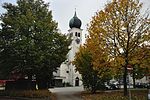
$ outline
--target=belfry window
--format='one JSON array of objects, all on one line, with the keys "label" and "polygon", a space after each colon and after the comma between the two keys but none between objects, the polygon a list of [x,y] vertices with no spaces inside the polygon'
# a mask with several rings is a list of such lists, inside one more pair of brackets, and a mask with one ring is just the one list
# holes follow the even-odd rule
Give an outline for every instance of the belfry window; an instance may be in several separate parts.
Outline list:
[{"label": "belfry window", "polygon": [[80,37],[80,33],[78,33],[78,37]]},{"label": "belfry window", "polygon": [[79,33],[75,32],[75,36],[78,36],[78,34]]}]

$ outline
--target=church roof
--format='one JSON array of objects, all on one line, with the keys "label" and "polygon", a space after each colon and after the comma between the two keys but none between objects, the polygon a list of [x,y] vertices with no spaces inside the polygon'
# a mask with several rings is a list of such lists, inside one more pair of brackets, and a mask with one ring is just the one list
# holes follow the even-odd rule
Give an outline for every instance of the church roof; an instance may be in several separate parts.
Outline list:
[{"label": "church roof", "polygon": [[80,19],[77,17],[76,12],[76,10],[74,16],[70,21],[69,24],[70,28],[79,28],[80,30],[81,24],[82,24]]}]

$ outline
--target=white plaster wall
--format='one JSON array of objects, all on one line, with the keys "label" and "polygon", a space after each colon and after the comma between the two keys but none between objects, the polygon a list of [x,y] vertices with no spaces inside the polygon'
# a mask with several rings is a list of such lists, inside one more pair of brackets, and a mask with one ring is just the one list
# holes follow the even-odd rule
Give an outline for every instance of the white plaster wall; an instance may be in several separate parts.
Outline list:
[{"label": "white plaster wall", "polygon": [[[74,86],[75,86],[75,79],[77,76],[80,80],[81,79],[81,75],[77,72],[74,70],[76,69],[74,65],[73,66],[71,62],[74,60],[74,57],[76,53],[76,51],[77,53],[81,44],[82,46],[82,29],[74,28],[73,28],[69,30],[69,34],[72,33],[73,33],[72,40],[71,46],[70,44],[71,50],[69,52],[68,57],[69,63],[70,61],[69,69],[70,71],[69,76],[70,84]],[[80,37],[76,37],[75,34],[75,32],[80,33]],[[80,43],[78,45],[75,40],[78,39],[76,38],[80,39]],[[83,83],[79,82],[79,85]]]},{"label": "white plaster wall", "polygon": [[[72,86],[75,86],[75,78],[78,77],[80,81],[79,80],[79,85],[82,85],[82,81],[81,80],[82,78],[80,74],[78,73],[80,72],[76,72],[75,69],[76,69],[74,65],[73,66],[72,62],[74,59],[76,52],[78,52],[80,45],[82,45],[82,35],[83,37],[82,33],[82,29],[74,28],[71,29],[67,31],[69,31],[68,36],[72,33],[73,34],[72,37],[72,42],[70,46],[69,45],[70,50],[67,55],[67,60],[61,64],[59,71],[60,71],[59,74],[60,72],[60,77],[63,77],[63,82],[67,82],[65,83],[69,82]],[[75,32],[80,33],[80,37],[75,36]],[[79,40],[80,38],[80,42],[78,45],[76,42],[77,37]],[[66,72],[69,71],[69,73]]]}]

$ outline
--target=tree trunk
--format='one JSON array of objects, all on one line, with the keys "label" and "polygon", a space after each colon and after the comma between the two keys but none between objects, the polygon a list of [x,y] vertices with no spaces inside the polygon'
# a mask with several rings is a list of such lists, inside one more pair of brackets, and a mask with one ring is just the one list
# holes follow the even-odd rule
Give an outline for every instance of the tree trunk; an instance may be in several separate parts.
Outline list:
[{"label": "tree trunk", "polygon": [[95,94],[96,93],[96,89],[94,87],[91,91],[92,94]]},{"label": "tree trunk", "polygon": [[126,80],[127,74],[127,63],[124,67],[124,73],[123,77],[124,85],[124,96],[127,96],[128,95],[127,86],[127,78]]},{"label": "tree trunk", "polygon": [[28,80],[32,80],[32,75],[28,75]]},{"label": "tree trunk", "polygon": [[42,79],[38,79],[37,82],[38,88],[39,90],[44,89],[48,89],[48,82],[46,80]]},{"label": "tree trunk", "polygon": [[133,88],[135,88],[135,68],[133,66]]},{"label": "tree trunk", "polygon": [[37,76],[36,79],[38,87],[38,89],[47,89],[51,87],[52,87],[52,81],[53,79],[51,75],[51,77],[49,76]]},{"label": "tree trunk", "polygon": [[37,76],[36,79],[38,87],[38,89],[48,89],[48,78],[45,76]]},{"label": "tree trunk", "polygon": [[92,87],[91,92],[93,94],[95,94],[97,89],[97,87],[95,83]]}]

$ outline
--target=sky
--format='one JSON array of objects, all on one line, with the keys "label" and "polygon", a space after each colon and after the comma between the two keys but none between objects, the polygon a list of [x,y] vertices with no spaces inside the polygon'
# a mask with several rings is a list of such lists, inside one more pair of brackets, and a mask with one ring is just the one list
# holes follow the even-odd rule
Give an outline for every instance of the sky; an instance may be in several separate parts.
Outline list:
[{"label": "sky", "polygon": [[[87,31],[87,24],[91,22],[92,16],[94,16],[97,11],[104,9],[105,5],[106,4],[110,1],[113,1],[111,0],[44,0],[45,2],[49,2],[50,4],[50,5],[49,9],[52,10],[53,19],[57,21],[55,22],[58,22],[58,27],[62,33],[68,33],[69,27],[69,22],[70,20],[74,15],[75,10],[76,8],[77,16],[82,22],[82,24],[81,28],[82,28],[84,33],[86,34],[87,33],[86,29]],[[7,2],[15,4],[16,2],[16,0],[0,0],[0,13],[2,13],[6,11],[1,7],[4,2]],[[140,0],[143,4],[143,6],[144,10],[148,8],[150,9],[150,0]]]}]

